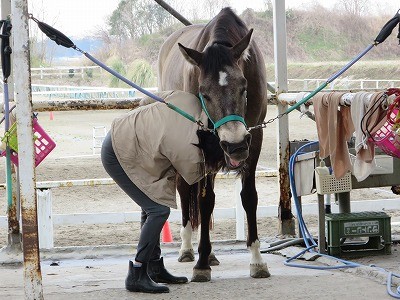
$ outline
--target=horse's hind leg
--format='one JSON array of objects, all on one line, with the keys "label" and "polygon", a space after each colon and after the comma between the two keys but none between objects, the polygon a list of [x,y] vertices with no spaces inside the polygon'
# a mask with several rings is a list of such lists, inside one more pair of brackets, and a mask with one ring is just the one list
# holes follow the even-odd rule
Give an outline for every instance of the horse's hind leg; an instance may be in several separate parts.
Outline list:
[{"label": "horse's hind leg", "polygon": [[194,252],[192,242],[192,228],[190,220],[190,213],[191,187],[183,180],[181,176],[177,176],[177,189],[180,195],[181,200],[182,218],[182,226],[180,232],[181,239],[182,241],[178,259],[179,262],[190,262],[194,261],[195,257],[194,256]]},{"label": "horse's hind leg", "polygon": [[252,133],[253,135],[251,151],[248,163],[248,171],[242,175],[242,189],[241,194],[242,204],[246,213],[248,229],[247,246],[250,250],[251,254],[250,269],[250,276],[254,278],[266,278],[270,276],[267,264],[263,261],[260,250],[260,243],[258,237],[256,214],[258,202],[258,197],[255,185],[255,175],[256,167],[261,147],[262,135],[260,130],[257,130]]},{"label": "horse's hind leg", "polygon": [[[211,280],[210,255],[211,251],[210,230],[210,222],[215,203],[215,194],[213,190],[213,177],[209,175],[206,177],[207,183],[206,190],[205,194],[201,193],[198,198],[199,200],[199,207],[200,211],[201,221],[200,239],[198,248],[199,258],[193,270],[193,274],[192,281],[197,282],[205,282]],[[203,179],[200,183],[200,186],[203,187],[204,181]]]},{"label": "horse's hind leg", "polygon": [[186,221],[186,224],[183,224],[180,231],[181,241],[182,239],[181,247],[179,253],[178,261],[181,262],[190,262],[194,261],[195,258],[194,253],[192,242],[192,228],[190,223]]}]

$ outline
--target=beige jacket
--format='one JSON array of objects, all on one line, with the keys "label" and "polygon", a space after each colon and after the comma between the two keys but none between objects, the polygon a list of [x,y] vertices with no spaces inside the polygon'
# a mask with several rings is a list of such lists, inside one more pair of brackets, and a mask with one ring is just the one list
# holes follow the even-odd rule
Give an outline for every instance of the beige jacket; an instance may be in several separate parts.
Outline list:
[{"label": "beige jacket", "polygon": [[[125,172],[136,186],[155,202],[169,207],[176,208],[176,171],[180,174],[188,184],[192,184],[204,177],[204,160],[201,150],[192,144],[198,144],[197,130],[199,125],[187,119],[160,102],[156,102],[138,108],[114,120],[111,127],[112,144],[117,158]],[[191,115],[197,120],[201,120],[203,124],[207,124],[207,118],[202,109],[198,98],[192,94],[180,91],[171,91],[159,94],[160,97],[173,104]]]}]

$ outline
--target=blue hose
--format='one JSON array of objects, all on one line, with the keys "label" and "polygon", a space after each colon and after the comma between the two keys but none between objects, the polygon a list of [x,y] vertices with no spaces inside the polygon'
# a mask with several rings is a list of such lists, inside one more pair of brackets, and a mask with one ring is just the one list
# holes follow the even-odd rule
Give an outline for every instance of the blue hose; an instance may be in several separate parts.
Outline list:
[{"label": "blue hose", "polygon": [[[310,147],[319,143],[318,141],[313,141],[302,146],[290,157],[289,166],[289,176],[292,194],[296,208],[298,217],[299,228],[305,244],[306,248],[299,253],[287,259],[284,263],[286,266],[322,270],[328,270],[346,268],[351,268],[363,266],[363,265],[345,260],[340,259],[332,256],[320,253],[319,253],[313,249],[318,246],[314,239],[308,230],[301,212],[301,208],[296,189],[294,174],[294,168],[297,156],[300,155],[305,148]],[[320,256],[330,258],[343,264],[336,266],[321,266],[298,264],[291,262],[301,256],[306,252],[315,253]],[[387,281],[387,293],[391,296],[397,299],[400,299],[400,285],[395,292],[392,291],[392,279],[395,277],[400,278],[400,275],[384,270],[386,269],[375,267],[378,269],[388,274]],[[370,265],[371,268],[376,266]]]}]

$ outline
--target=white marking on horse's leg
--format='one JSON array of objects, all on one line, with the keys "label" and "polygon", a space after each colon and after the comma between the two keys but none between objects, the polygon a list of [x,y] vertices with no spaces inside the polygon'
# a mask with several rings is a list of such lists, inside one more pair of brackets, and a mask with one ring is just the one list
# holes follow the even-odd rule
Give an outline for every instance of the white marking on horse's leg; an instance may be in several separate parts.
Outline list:
[{"label": "white marking on horse's leg", "polygon": [[226,86],[228,85],[227,74],[226,72],[220,71],[219,74],[219,85],[222,86]]},{"label": "white marking on horse's leg", "polygon": [[266,278],[270,276],[270,274],[266,263],[263,261],[260,250],[260,244],[259,240],[254,241],[249,248],[251,253],[250,270],[250,276],[254,278]]},{"label": "white marking on horse's leg", "polygon": [[194,252],[192,244],[192,228],[189,222],[185,227],[181,227],[180,234],[182,242],[181,247],[179,253],[178,261],[181,262],[189,262],[194,261]]},{"label": "white marking on horse's leg", "polygon": [[186,226],[187,227],[181,227],[180,232],[181,240],[182,238],[181,250],[188,249],[193,249],[192,242],[192,233],[193,231],[191,226],[189,222],[188,222]]},{"label": "white marking on horse's leg", "polygon": [[249,248],[249,249],[251,253],[251,259],[250,264],[262,264],[263,262],[263,260],[261,256],[260,248],[260,244],[259,240],[255,240],[257,241],[253,242]]}]

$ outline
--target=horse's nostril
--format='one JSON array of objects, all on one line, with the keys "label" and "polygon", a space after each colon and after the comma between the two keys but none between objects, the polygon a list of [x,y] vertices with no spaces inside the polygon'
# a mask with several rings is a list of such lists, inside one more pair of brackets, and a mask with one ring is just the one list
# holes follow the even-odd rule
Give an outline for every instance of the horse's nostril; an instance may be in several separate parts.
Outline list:
[{"label": "horse's nostril", "polygon": [[246,141],[248,146],[250,146],[252,137],[250,133],[248,133],[245,138]]},{"label": "horse's nostril", "polygon": [[225,141],[221,141],[220,143],[221,147],[224,151],[229,153],[228,151],[229,143]]},{"label": "horse's nostril", "polygon": [[249,144],[251,137],[250,135],[250,138],[246,136],[246,137],[242,142],[238,143],[230,143],[225,141],[221,141],[220,144],[222,149],[229,155],[236,153],[240,153],[240,152],[248,150]]}]

